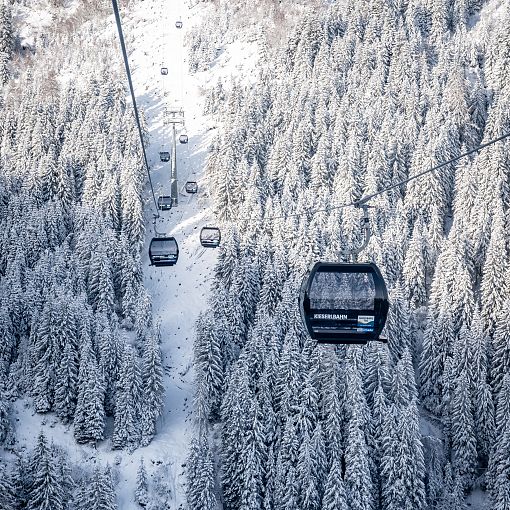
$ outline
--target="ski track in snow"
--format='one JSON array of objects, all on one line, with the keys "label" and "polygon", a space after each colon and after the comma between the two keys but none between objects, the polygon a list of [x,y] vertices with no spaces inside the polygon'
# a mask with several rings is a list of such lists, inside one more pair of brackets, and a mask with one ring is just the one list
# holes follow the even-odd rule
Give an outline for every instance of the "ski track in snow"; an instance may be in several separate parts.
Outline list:
[{"label": "ski track in snow", "polygon": [[[98,448],[77,444],[74,439],[72,426],[63,425],[52,412],[42,416],[35,413],[29,399],[16,401],[13,409],[17,440],[16,449],[31,449],[35,445],[39,431],[43,430],[49,439],[66,450],[73,468],[91,471],[95,462],[112,464],[117,482],[117,500],[119,510],[133,510],[141,508],[134,502],[137,469],[143,456],[150,483],[157,468],[164,463],[170,463],[170,486],[172,490],[172,510],[185,507],[184,484],[184,465],[193,431],[192,417],[193,377],[192,366],[194,327],[198,314],[206,309],[217,250],[201,248],[199,240],[201,226],[215,223],[209,207],[208,192],[203,173],[209,145],[216,131],[212,122],[203,115],[204,90],[216,84],[219,78],[234,76],[250,81],[254,80],[253,70],[257,60],[257,42],[232,41],[222,50],[209,70],[189,75],[183,39],[188,29],[199,21],[209,7],[201,3],[190,6],[185,0],[144,0],[121,14],[138,106],[144,110],[150,135],[150,145],[147,152],[156,196],[170,193],[170,163],[159,162],[159,150],[172,150],[172,125],[163,125],[164,108],[184,108],[188,145],[177,144],[177,160],[179,193],[179,206],[171,211],[162,212],[156,228],[176,237],[180,250],[178,263],[172,267],[149,267],[148,246],[154,231],[152,224],[153,202],[147,185],[144,202],[146,218],[146,243],[143,256],[144,283],[152,298],[154,319],[161,322],[161,345],[164,374],[165,396],[163,413],[157,424],[157,434],[150,445],[133,451],[111,449],[112,418],[108,418],[105,434],[109,438],[98,444]],[[186,195],[183,188],[186,180],[197,180],[199,188],[197,195]],[[160,67],[168,67],[169,73],[165,76],[160,74]],[[182,19],[183,29],[177,29],[174,22]],[[113,14],[109,31],[114,34]],[[119,67],[122,58],[119,50]]]}]

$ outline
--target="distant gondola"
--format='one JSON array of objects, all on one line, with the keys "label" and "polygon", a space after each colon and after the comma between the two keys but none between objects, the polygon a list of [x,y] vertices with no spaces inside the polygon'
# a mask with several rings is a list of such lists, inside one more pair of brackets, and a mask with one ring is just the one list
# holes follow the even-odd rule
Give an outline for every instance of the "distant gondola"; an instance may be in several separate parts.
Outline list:
[{"label": "distant gondola", "polygon": [[168,68],[166,67],[162,67],[161,70],[161,75],[168,75]]},{"label": "distant gondola", "polygon": [[300,295],[300,308],[303,320],[311,337],[320,343],[339,344],[365,344],[369,341],[378,340],[385,324],[389,306],[386,286],[380,270],[374,263],[353,264],[317,262],[303,282]]},{"label": "distant gondola", "polygon": [[159,151],[160,161],[165,162],[171,161],[170,160],[170,153],[167,151],[161,151],[160,153]]},{"label": "distant gondola", "polygon": [[181,29],[183,25],[182,21],[178,20],[175,24],[176,28]]},{"label": "distant gondola", "polygon": [[193,181],[187,181],[185,185],[185,191],[190,194],[194,194],[197,193],[198,189],[198,185],[197,182]]},{"label": "distant gondola", "polygon": [[188,135],[186,134],[181,134],[179,137],[179,142],[182,144],[187,144],[188,142]]},{"label": "distant gondola", "polygon": [[157,201],[158,205],[158,209],[163,210],[170,210],[172,207],[173,202],[171,196],[159,196]]},{"label": "distant gondola", "polygon": [[171,266],[176,264],[179,254],[179,250],[177,242],[174,237],[156,237],[151,240],[149,251],[149,256],[151,265],[158,266]]},{"label": "distant gondola", "polygon": [[201,228],[200,237],[200,242],[203,247],[210,247],[215,248],[220,245],[221,237],[221,233],[218,227],[206,227]]}]

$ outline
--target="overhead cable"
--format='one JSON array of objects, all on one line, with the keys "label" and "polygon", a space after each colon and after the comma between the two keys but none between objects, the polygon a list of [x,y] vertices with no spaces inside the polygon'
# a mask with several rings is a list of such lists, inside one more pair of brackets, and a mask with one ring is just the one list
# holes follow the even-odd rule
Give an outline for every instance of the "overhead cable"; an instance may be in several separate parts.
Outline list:
[{"label": "overhead cable", "polygon": [[159,216],[158,207],[155,195],[147,158],[139,114],[136,99],[134,92],[129,64],[126,47],[124,39],[120,15],[117,0],[112,0],[113,8],[117,26],[120,43],[124,61],[125,69],[127,77],[134,110],[135,118],[138,130],[141,148],[145,166],[149,181],[157,218]]},{"label": "overhead cable", "polygon": [[[479,151],[498,142],[510,137],[510,132],[509,132],[476,147],[456,157],[444,162],[438,164],[430,168],[391,185],[381,190],[353,201],[335,205],[331,205],[324,208],[312,209],[305,212],[294,213],[287,215],[265,217],[265,220],[284,219],[295,217],[300,217],[308,214],[311,212],[324,212],[328,213],[331,211],[351,207],[355,207],[359,208],[368,207],[368,202],[374,198],[388,191],[406,184],[425,175],[438,170],[451,164],[469,155]],[[240,221],[250,221],[254,218],[239,218]]]}]

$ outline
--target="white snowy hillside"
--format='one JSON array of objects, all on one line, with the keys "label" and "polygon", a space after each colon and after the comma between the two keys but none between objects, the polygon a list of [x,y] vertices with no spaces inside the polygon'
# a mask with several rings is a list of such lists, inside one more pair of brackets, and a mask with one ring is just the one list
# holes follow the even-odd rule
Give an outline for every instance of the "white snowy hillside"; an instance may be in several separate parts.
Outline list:
[{"label": "white snowy hillside", "polygon": [[[100,0],[0,0],[0,510],[170,509],[181,510],[510,510],[510,308],[509,263],[510,137],[403,185],[393,185],[510,132],[510,4],[504,0],[253,0],[119,0],[119,6],[149,166],[145,168],[111,3]],[[389,311],[384,332],[389,342],[333,346],[312,341],[298,309],[301,283],[315,261],[348,262],[350,251],[363,243],[362,210],[338,206],[380,191],[369,203],[370,240],[357,261],[377,263],[389,292]],[[148,247],[160,232],[179,246],[176,265],[151,267]],[[334,308],[346,294],[345,284],[319,284],[317,301]],[[178,204],[168,210],[155,210],[159,198],[172,194],[171,168],[177,173]],[[220,248],[201,247],[200,232],[205,225],[221,230]],[[366,302],[372,288],[365,281],[351,289],[350,301]],[[173,168],[173,121],[178,119]]]}]

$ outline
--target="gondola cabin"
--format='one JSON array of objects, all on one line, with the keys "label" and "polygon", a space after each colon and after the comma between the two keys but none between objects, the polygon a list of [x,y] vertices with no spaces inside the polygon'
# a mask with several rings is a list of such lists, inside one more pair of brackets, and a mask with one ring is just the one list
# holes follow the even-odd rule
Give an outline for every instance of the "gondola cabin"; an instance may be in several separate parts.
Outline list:
[{"label": "gondola cabin", "polygon": [[151,240],[149,248],[149,256],[151,265],[158,266],[171,266],[176,264],[179,256],[179,249],[177,241],[174,237],[156,237]]},{"label": "gondola cabin", "polygon": [[181,29],[183,25],[182,21],[178,20],[175,24],[176,28]]},{"label": "gondola cabin", "polygon": [[172,207],[173,202],[171,196],[159,196],[157,201],[158,205],[158,209],[163,210],[170,210]]},{"label": "gondola cabin", "polygon": [[221,237],[221,233],[219,228],[213,227],[206,227],[201,228],[200,237],[200,242],[203,247],[210,247],[215,248],[220,245]]},{"label": "gondola cabin", "polygon": [[198,186],[197,182],[193,181],[187,181],[185,185],[185,191],[190,194],[196,194],[198,190]]},{"label": "gondola cabin", "polygon": [[167,151],[161,151],[160,153],[159,151],[160,161],[165,162],[171,161],[170,160],[170,153]]},{"label": "gondola cabin", "polygon": [[168,68],[164,67],[162,67],[161,70],[161,75],[168,75]]},{"label": "gondola cabin", "polygon": [[187,144],[188,142],[188,135],[186,134],[181,134],[179,137],[179,142],[182,144]]},{"label": "gondola cabin", "polygon": [[303,282],[300,294],[300,309],[304,323],[311,337],[319,343],[338,344],[365,344],[369,341],[378,340],[385,324],[389,306],[386,286],[380,271],[375,263],[354,264],[317,262]]}]

